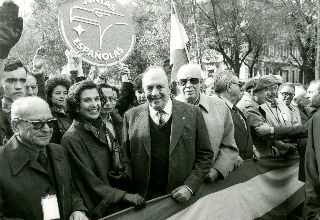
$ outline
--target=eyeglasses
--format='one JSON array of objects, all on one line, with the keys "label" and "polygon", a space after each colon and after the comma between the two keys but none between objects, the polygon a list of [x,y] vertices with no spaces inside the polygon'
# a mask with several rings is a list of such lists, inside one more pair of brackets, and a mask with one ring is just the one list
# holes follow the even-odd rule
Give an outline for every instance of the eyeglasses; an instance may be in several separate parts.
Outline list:
[{"label": "eyeglasses", "polygon": [[15,118],[12,120],[18,120],[22,121],[27,122],[33,125],[33,127],[35,130],[39,130],[43,128],[45,125],[46,123],[50,129],[51,128],[55,125],[56,119],[54,118],[49,119],[45,120],[28,120],[20,118]]},{"label": "eyeglasses", "polygon": [[183,86],[187,84],[188,80],[191,84],[195,85],[199,84],[200,80],[199,78],[188,78],[186,79],[180,79],[178,83],[179,83],[179,85]]},{"label": "eyeglasses", "polygon": [[290,98],[294,97],[294,94],[285,92],[281,92],[282,96],[283,96],[292,97]]},{"label": "eyeglasses", "polygon": [[240,88],[241,84],[240,82],[231,82],[229,83],[230,85],[234,84],[239,86]]}]

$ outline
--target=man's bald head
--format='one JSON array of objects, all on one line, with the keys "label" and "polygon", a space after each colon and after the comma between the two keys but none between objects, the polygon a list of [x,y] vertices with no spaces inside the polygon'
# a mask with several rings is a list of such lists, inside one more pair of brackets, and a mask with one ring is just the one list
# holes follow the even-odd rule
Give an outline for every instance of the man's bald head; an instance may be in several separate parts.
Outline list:
[{"label": "man's bald head", "polygon": [[155,67],[148,69],[144,74],[144,75],[142,79],[142,83],[145,94],[149,103],[149,105],[157,111],[163,109],[166,105],[168,101],[170,96],[170,92],[168,78],[163,69],[159,67]]},{"label": "man's bald head", "polygon": [[167,76],[163,68],[159,67],[152,67],[148,69],[147,69],[145,73],[143,75],[142,79],[142,83],[143,87],[145,86],[145,82],[151,79],[157,78],[158,79],[162,80],[167,86],[169,89],[169,81]]}]

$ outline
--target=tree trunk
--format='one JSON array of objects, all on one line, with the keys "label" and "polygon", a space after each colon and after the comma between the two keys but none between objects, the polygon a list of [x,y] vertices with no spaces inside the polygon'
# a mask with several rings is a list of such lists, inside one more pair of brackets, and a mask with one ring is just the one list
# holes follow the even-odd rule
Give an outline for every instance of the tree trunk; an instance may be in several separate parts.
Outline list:
[{"label": "tree trunk", "polygon": [[301,72],[300,70],[301,74],[303,70],[303,73],[305,73],[300,75],[304,75],[303,76],[299,76],[304,80],[301,82],[304,82],[304,84],[308,85],[311,81],[315,79],[315,74],[313,68],[312,68],[308,66],[302,66],[302,70]]}]

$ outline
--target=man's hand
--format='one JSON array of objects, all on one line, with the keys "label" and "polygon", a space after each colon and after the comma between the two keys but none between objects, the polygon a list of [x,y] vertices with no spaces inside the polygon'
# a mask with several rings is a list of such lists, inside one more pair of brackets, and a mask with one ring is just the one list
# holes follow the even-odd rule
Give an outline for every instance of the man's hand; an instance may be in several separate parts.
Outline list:
[{"label": "man's hand", "polygon": [[180,186],[178,187],[171,192],[172,198],[176,200],[176,201],[181,203],[185,202],[189,200],[192,194],[190,190],[185,186]]},{"label": "man's hand", "polygon": [[253,158],[257,159],[261,159],[259,158],[261,157],[259,151],[255,148],[257,147],[253,146]]},{"label": "man's hand", "polygon": [[45,55],[45,48],[43,47],[39,47],[41,48],[38,48],[33,59],[33,68],[34,74],[43,74],[47,68],[47,66],[45,68],[45,65],[47,65],[47,62]]},{"label": "man's hand", "polygon": [[79,211],[74,211],[71,215],[69,219],[70,220],[89,220],[89,219],[83,212]]},{"label": "man's hand", "polygon": [[236,159],[234,166],[237,167],[241,166],[244,161],[243,160],[239,155]]},{"label": "man's hand", "polygon": [[207,183],[213,182],[218,178],[219,174],[219,172],[214,168],[210,168],[210,169],[209,173],[205,176],[205,182],[209,182]]},{"label": "man's hand", "polygon": [[136,194],[126,193],[123,198],[123,200],[135,206],[136,209],[140,209],[145,207],[146,203],[145,199],[138,194]]},{"label": "man's hand", "polygon": [[263,136],[270,135],[271,133],[271,127],[266,123],[265,123],[261,125],[260,126],[255,128],[255,129],[259,136]]},{"label": "man's hand", "polygon": [[7,2],[4,2],[2,6],[0,8],[0,59],[6,59],[11,49],[19,40],[21,36],[23,28],[23,21],[21,17],[18,17],[19,7],[11,1]]}]

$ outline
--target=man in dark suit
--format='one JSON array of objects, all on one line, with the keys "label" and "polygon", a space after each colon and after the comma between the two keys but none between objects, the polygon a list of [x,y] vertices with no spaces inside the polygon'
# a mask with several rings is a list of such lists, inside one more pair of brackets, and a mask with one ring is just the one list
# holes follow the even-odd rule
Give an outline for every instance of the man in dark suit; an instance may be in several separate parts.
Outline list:
[{"label": "man in dark suit", "polygon": [[45,101],[38,97],[27,97],[16,100],[12,105],[12,126],[15,133],[5,145],[0,150],[0,219],[19,219],[32,220],[53,219],[88,220],[85,214],[87,211],[79,194],[74,187],[71,175],[71,171],[66,152],[62,146],[54,144],[48,144],[52,134],[53,119],[48,105]]},{"label": "man in dark suit", "polygon": [[319,179],[320,151],[320,103],[320,80],[315,80],[311,82],[309,87],[307,91],[307,96],[310,102],[310,106],[316,109],[316,111],[313,115],[309,122],[308,140],[307,143],[305,161],[305,187],[306,191],[305,210],[304,214],[306,219],[320,219],[320,183]]},{"label": "man in dark suit", "polygon": [[210,146],[208,134],[203,117],[199,108],[185,103],[170,99],[170,93],[167,76],[162,68],[151,68],[144,73],[143,82],[143,88],[147,97],[148,102],[132,109],[125,113],[124,119],[123,140],[123,145],[126,153],[129,159],[124,161],[126,165],[132,167],[132,185],[134,192],[138,193],[148,199],[152,199],[166,194],[171,192],[173,198],[180,202],[184,202],[190,199],[191,195],[196,193],[205,176],[209,171],[213,156],[213,152]]},{"label": "man in dark suit", "polygon": [[112,139],[116,138],[119,142],[121,141],[122,129],[122,125],[123,119],[116,108],[116,103],[118,99],[118,95],[119,91],[117,88],[105,83],[101,84],[99,84],[99,88],[101,95],[102,105],[101,112],[100,116],[101,116],[106,126],[108,134],[109,138],[113,138]]},{"label": "man in dark suit", "polygon": [[240,87],[240,82],[237,76],[232,73],[233,72],[225,71],[220,73],[215,76],[215,91],[225,102],[229,109],[231,113],[235,129],[234,135],[237,146],[239,150],[239,155],[237,159],[237,165],[241,164],[241,160],[250,159],[254,156],[260,157],[258,152],[253,145],[252,137],[251,134],[249,121],[240,110],[236,107],[236,103],[239,101],[241,92]]}]

